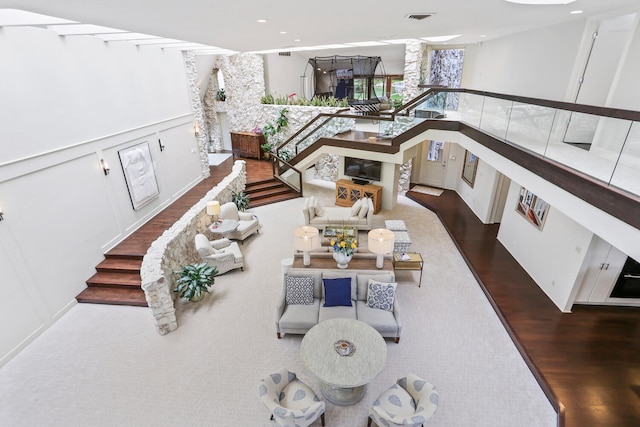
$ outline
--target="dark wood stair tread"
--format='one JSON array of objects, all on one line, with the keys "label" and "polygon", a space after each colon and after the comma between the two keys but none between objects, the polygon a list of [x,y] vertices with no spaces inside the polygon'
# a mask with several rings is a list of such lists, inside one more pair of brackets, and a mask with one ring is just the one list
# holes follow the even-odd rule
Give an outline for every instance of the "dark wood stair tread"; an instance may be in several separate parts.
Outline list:
[{"label": "dark wood stair tread", "polygon": [[131,287],[136,288],[134,287],[140,288],[141,284],[141,280],[140,273],[124,273],[102,272],[98,272],[85,282],[91,287],[103,286],[120,287],[128,288]]},{"label": "dark wood stair tread", "polygon": [[142,262],[141,259],[126,258],[114,257],[109,257],[96,266],[96,270],[99,272],[122,272],[137,273],[139,274]]},{"label": "dark wood stair tread", "polygon": [[78,302],[83,303],[105,304],[116,305],[126,305],[148,307],[144,293],[141,288],[135,289],[109,288],[97,287],[89,287],[80,293],[76,298]]}]

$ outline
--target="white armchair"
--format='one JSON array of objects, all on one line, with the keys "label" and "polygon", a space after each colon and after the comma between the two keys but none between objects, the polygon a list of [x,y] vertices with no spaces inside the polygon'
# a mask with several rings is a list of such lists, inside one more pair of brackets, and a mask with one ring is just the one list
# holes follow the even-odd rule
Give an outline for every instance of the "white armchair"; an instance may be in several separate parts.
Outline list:
[{"label": "white armchair", "polygon": [[202,234],[195,235],[195,247],[203,262],[210,266],[217,267],[217,274],[222,274],[237,268],[243,269],[244,262],[242,253],[237,242],[232,242],[226,238],[210,241]]},{"label": "white armchair", "polygon": [[386,390],[377,398],[369,410],[368,427],[370,427],[373,420],[379,426],[416,427],[420,426],[437,411],[438,403],[438,394],[434,386],[413,374],[409,374],[405,377],[398,379],[397,383]]},{"label": "white armchair", "polygon": [[258,219],[252,213],[246,212],[239,212],[234,202],[227,202],[221,206],[221,210],[218,216],[221,219],[230,219],[238,221],[239,225],[237,229],[227,234],[228,238],[242,241],[255,232],[258,233],[260,226]]},{"label": "white armchair", "polygon": [[271,419],[275,420],[278,425],[284,427],[307,427],[320,417],[323,427],[325,423],[325,403],[321,401],[310,387],[298,379],[295,373],[283,368],[261,380],[259,387],[260,399],[272,414]]}]

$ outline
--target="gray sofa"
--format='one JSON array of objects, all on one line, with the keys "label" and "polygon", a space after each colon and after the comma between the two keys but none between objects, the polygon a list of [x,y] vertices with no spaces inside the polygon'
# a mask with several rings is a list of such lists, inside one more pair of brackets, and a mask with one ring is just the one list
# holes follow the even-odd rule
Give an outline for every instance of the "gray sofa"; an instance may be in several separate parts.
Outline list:
[{"label": "gray sofa", "polygon": [[369,198],[363,198],[361,203],[367,205],[366,212],[360,210],[353,207],[339,207],[335,206],[327,207],[319,207],[314,197],[310,197],[304,200],[303,213],[305,220],[305,225],[321,228],[331,225],[342,225],[355,227],[360,230],[371,230],[373,221],[374,210],[373,201]]},{"label": "gray sofa", "polygon": [[[304,334],[320,321],[332,318],[350,318],[363,321],[377,330],[383,337],[394,338],[395,342],[399,342],[402,330],[398,298],[394,299],[392,310],[372,308],[367,305],[367,292],[370,279],[380,282],[390,283],[395,282],[395,274],[391,271],[361,270],[316,270],[305,268],[295,268],[289,270],[283,277],[283,289],[278,303],[276,322],[277,337],[281,338],[285,333],[296,334]],[[324,307],[325,299],[323,293],[323,278],[344,278],[345,276],[351,279],[351,306],[342,306]],[[287,304],[287,276],[298,277],[313,277],[313,304]]]}]

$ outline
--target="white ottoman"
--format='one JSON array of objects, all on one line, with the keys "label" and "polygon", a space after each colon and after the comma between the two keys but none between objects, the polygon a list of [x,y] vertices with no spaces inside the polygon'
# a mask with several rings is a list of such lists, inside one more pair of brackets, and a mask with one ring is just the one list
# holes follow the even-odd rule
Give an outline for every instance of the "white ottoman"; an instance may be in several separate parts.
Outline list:
[{"label": "white ottoman", "polygon": [[407,252],[411,243],[412,243],[408,232],[406,231],[394,231],[395,238],[394,245],[394,252]]},{"label": "white ottoman", "polygon": [[392,231],[408,231],[405,224],[403,220],[385,220],[385,228]]}]

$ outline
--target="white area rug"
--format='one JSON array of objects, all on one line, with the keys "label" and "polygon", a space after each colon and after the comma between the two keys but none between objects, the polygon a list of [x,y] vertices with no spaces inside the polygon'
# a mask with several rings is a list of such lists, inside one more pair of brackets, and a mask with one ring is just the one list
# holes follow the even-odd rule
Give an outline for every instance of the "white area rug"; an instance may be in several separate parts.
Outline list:
[{"label": "white area rug", "polygon": [[209,164],[210,166],[214,166],[218,165],[227,159],[232,156],[232,153],[210,153],[208,154]]},{"label": "white area rug", "polygon": [[[302,198],[254,208],[264,227],[242,245],[246,264],[244,272],[237,270],[217,277],[214,292],[199,303],[178,303],[177,310],[179,329],[165,336],[157,335],[149,308],[78,304],[0,371],[0,426],[276,426],[258,397],[258,380],[285,365],[320,394],[319,382],[303,364],[298,353],[302,336],[288,335],[278,341],[275,328],[275,306],[281,290],[281,260],[293,254],[292,229],[303,224]],[[410,371],[435,384],[439,392],[439,409],[426,425],[460,427],[535,427],[555,426],[555,412],[516,349],[441,223],[433,213],[401,195],[397,207],[374,216],[374,227],[383,226],[385,219],[404,219],[413,240],[411,250],[421,252],[426,261],[422,287],[415,285],[420,272],[398,272],[398,296],[402,310],[403,333],[399,344],[387,340],[388,357],[385,369],[370,383],[364,399],[354,406],[340,407],[327,403],[326,415],[327,427],[366,426],[368,409],[380,393]],[[306,186],[306,195],[316,194],[325,205],[333,204],[333,188]]]},{"label": "white area rug", "polygon": [[420,185],[416,185],[409,190],[412,191],[435,196],[439,196],[442,194],[443,190],[441,189],[430,187]]}]

